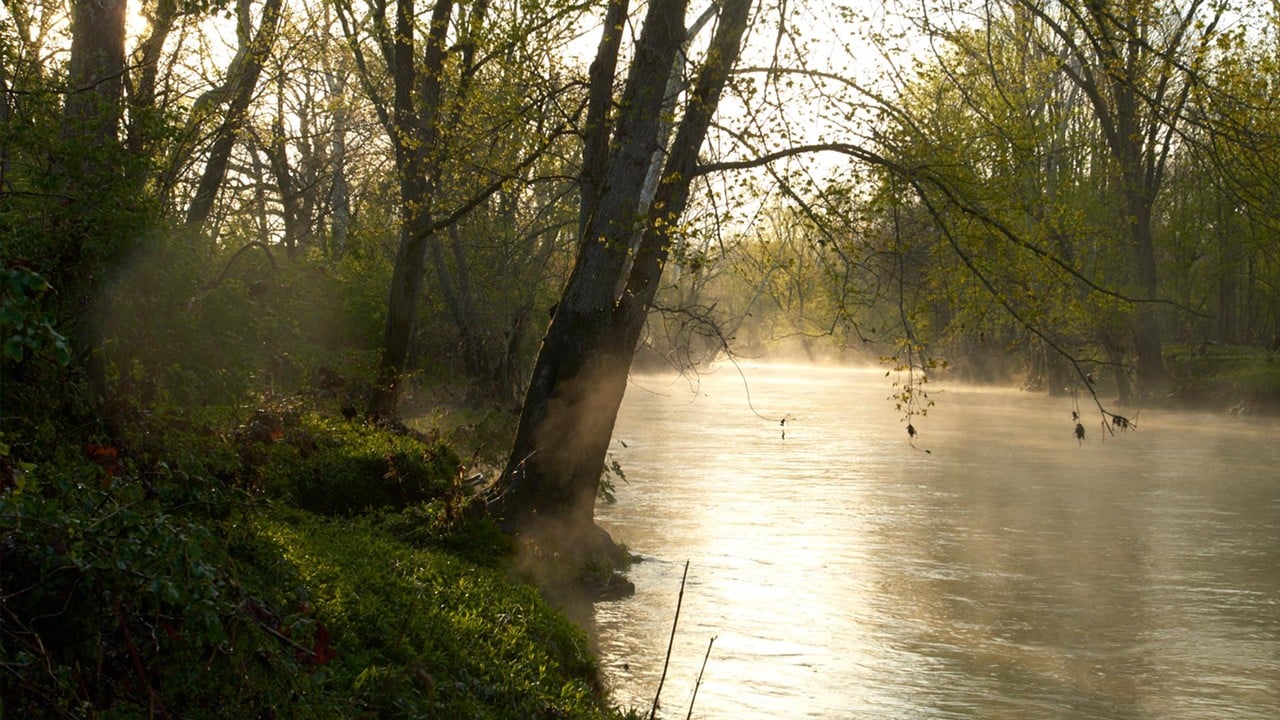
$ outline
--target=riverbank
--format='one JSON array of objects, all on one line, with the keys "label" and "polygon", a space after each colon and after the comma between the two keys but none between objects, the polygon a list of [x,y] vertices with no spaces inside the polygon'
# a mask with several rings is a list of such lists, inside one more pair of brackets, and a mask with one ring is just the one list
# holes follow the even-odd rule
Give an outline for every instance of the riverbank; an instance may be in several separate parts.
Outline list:
[{"label": "riverbank", "polygon": [[63,445],[33,461],[25,449],[1,444],[0,509],[4,614],[0,690],[4,714],[25,717],[292,717],[616,718],[584,634],[513,573],[513,543],[490,523],[461,513],[466,494],[462,463],[452,447],[425,433],[372,427],[298,404],[277,403],[221,418],[150,420],[109,444]]},{"label": "riverbank", "polygon": [[1238,414],[1280,415],[1280,352],[1259,348],[1204,343],[1196,346],[1174,346],[1167,349],[1166,362],[1175,387],[1171,399],[1178,406]]}]

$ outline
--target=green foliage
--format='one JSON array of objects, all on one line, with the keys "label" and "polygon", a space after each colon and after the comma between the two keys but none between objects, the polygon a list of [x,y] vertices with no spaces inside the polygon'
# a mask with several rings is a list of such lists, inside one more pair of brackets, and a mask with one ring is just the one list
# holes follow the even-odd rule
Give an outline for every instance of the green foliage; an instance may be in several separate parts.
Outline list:
[{"label": "green foliage", "polygon": [[312,716],[306,700],[320,678],[296,650],[315,640],[316,623],[297,604],[306,595],[288,567],[280,564],[278,552],[247,525],[244,506],[233,492],[194,473],[199,468],[138,467],[112,446],[64,447],[50,463],[23,466],[0,494],[0,545],[5,556],[0,568],[5,622],[0,627],[0,695],[10,716],[35,718],[98,715],[140,717],[156,712],[194,718],[248,716],[292,705],[298,717]]},{"label": "green foliage", "polygon": [[283,495],[302,508],[325,515],[349,515],[377,508],[400,508],[445,496],[453,488],[462,463],[449,446],[411,434],[399,434],[364,425],[308,414],[294,428],[270,418],[257,420],[261,425],[248,429],[269,442],[261,446],[262,456],[254,461],[264,489],[273,495]]},{"label": "green foliage", "polygon": [[597,491],[597,498],[609,504],[616,503],[617,482],[627,482],[625,473],[619,461],[610,454],[607,454],[605,463],[602,470]]},{"label": "green foliage", "polygon": [[240,403],[249,393],[295,393],[322,367],[347,377],[368,366],[367,347],[355,342],[356,329],[367,324],[362,305],[352,309],[349,298],[366,294],[377,278],[361,280],[357,270],[334,272],[313,259],[282,260],[277,252],[252,244],[232,252],[204,248],[177,235],[153,241],[145,252],[139,252],[122,268],[101,304],[97,319],[103,341],[99,352],[114,400],[131,413]]},{"label": "green foliage", "polygon": [[436,435],[463,453],[474,453],[472,465],[477,461],[492,464],[503,464],[515,434],[518,417],[514,412],[490,407],[477,408],[459,403],[457,398],[466,395],[466,387],[451,387],[447,393],[439,390],[445,381],[433,379],[430,384],[438,390],[435,394],[423,399],[435,406],[429,415],[424,414],[413,421],[414,427],[422,429],[429,435]]},{"label": "green foliage", "polygon": [[1206,344],[1194,347],[1174,346],[1169,348],[1169,362],[1172,374],[1179,387],[1179,395],[1187,400],[1221,409],[1232,408],[1239,411],[1274,413],[1280,409],[1280,353],[1262,349],[1229,345]]},{"label": "green foliage", "polygon": [[497,568],[514,553],[515,547],[513,539],[490,521],[465,512],[462,504],[466,498],[462,496],[452,496],[414,505],[402,509],[370,514],[372,524],[399,541],[415,547],[448,552],[472,564]]},{"label": "green foliage", "polygon": [[60,365],[67,365],[70,360],[70,347],[67,339],[54,328],[53,321],[40,307],[40,299],[53,288],[40,274],[23,267],[13,266],[0,271],[0,359],[14,363],[20,363],[30,355],[48,355]]},{"label": "green foliage", "polygon": [[[514,544],[493,523],[463,513],[466,498],[457,485],[456,456],[447,447],[411,436],[273,407],[234,430],[218,431],[218,417],[156,425],[129,435],[128,443],[62,444],[35,463],[16,456],[7,436],[0,437],[0,613],[0,702],[13,717],[346,717],[613,718],[605,709],[596,668],[583,633],[546,605],[532,587],[514,584],[505,568]],[[361,477],[374,490],[329,488],[335,506],[343,491],[396,506],[354,517],[327,520],[297,508],[263,503],[245,490],[258,482],[291,482],[333,469],[352,485]],[[423,503],[390,496],[390,468],[400,475],[397,493],[411,476],[422,478]]]},{"label": "green foliage", "polygon": [[382,718],[604,718],[594,664],[581,631],[546,606],[531,587],[514,587],[500,570],[475,565],[440,550],[406,544],[396,536],[417,522],[430,522],[419,508],[398,516],[327,522],[298,512],[282,512],[260,520],[259,527],[282,546],[307,583],[316,612],[329,622],[337,655],[332,667],[333,682],[352,689],[347,713]]}]

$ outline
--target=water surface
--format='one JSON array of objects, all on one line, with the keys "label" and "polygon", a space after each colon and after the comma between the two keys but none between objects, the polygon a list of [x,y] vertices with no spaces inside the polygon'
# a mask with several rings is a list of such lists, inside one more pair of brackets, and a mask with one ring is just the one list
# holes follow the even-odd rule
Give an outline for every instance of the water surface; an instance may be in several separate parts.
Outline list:
[{"label": "water surface", "polygon": [[599,522],[646,559],[629,573],[638,588],[634,598],[597,605],[594,619],[607,676],[620,703],[648,709],[661,672],[685,561],[691,564],[660,715],[684,719],[709,639],[716,638],[692,714],[704,718],[1033,718],[1272,719],[1280,714],[1280,421],[1144,410],[1136,416],[1137,430],[1108,438],[1088,405],[1081,408],[1088,434],[1083,445],[1073,438],[1072,402],[1014,391],[935,388],[929,417],[913,420],[921,435],[911,447],[883,372],[773,366],[745,368],[746,384],[732,367],[689,379],[634,377],[616,427],[613,455],[627,472],[614,504],[597,508]]}]

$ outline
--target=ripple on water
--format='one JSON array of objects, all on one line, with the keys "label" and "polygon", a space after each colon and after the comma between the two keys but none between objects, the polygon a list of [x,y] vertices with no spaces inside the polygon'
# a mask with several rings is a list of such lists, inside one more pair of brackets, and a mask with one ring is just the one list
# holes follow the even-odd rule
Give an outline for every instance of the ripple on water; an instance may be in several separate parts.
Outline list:
[{"label": "ripple on water", "polygon": [[[597,605],[594,621],[606,673],[621,704],[648,708],[661,671],[685,559],[692,564],[664,693],[664,717],[683,717],[710,637],[717,636],[693,716],[711,718],[992,718],[1061,720],[1115,718],[1174,720],[1280,717],[1280,541],[1279,424],[1143,411],[1137,432],[1078,443],[1070,437],[1069,405],[1013,392],[942,392],[928,418],[916,420],[925,453],[908,447],[880,372],[748,370],[752,406],[770,422],[751,414],[737,376],[704,376],[696,401],[674,387],[629,395],[619,418],[614,453],[628,475],[614,506],[600,506],[597,517],[619,539],[648,558],[630,572],[638,593],[631,599]],[[777,418],[790,413],[784,439]]]}]

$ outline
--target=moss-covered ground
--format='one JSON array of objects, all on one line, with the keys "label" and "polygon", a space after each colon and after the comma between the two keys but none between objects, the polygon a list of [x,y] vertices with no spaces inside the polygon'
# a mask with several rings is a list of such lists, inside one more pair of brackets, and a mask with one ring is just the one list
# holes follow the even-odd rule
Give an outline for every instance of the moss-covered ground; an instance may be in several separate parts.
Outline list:
[{"label": "moss-covered ground", "polygon": [[251,412],[236,423],[151,423],[131,436],[88,446],[52,443],[44,453],[21,452],[0,442],[0,716],[19,718],[614,718],[584,634],[511,574],[512,542],[491,523],[465,514],[464,464],[447,444],[413,431],[380,429],[309,409],[276,405]]}]

